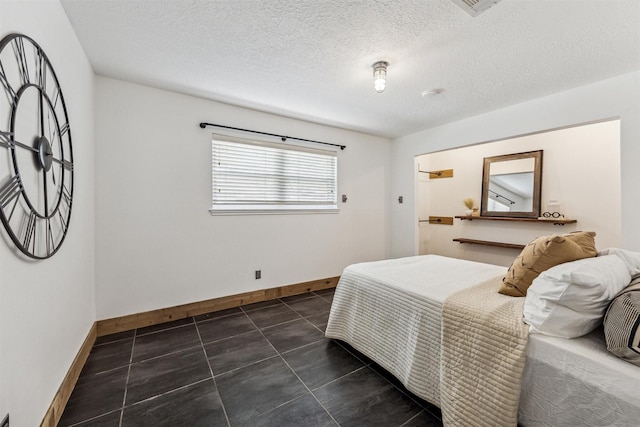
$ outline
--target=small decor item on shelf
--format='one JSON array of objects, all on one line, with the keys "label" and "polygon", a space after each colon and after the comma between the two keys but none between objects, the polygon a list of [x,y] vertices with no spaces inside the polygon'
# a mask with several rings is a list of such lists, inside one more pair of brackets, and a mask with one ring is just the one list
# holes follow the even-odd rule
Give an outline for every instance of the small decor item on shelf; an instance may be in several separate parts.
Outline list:
[{"label": "small decor item on shelf", "polygon": [[558,200],[549,200],[548,203],[547,208],[547,212],[551,212],[552,213],[556,212],[561,213],[560,204]]},{"label": "small decor item on shelf", "polygon": [[547,211],[543,212],[541,217],[538,219],[551,219],[551,218],[555,219],[564,218],[564,214],[561,213],[560,207],[560,203],[556,200],[549,200],[547,207]]},{"label": "small decor item on shelf", "polygon": [[475,203],[474,199],[470,198],[466,198],[462,200],[464,204],[467,208],[466,215],[468,216],[472,216],[473,212],[473,209],[475,205]]},{"label": "small decor item on shelf", "polygon": [[481,216],[480,215],[480,212],[478,207],[473,207],[472,212],[472,216],[477,217]]}]

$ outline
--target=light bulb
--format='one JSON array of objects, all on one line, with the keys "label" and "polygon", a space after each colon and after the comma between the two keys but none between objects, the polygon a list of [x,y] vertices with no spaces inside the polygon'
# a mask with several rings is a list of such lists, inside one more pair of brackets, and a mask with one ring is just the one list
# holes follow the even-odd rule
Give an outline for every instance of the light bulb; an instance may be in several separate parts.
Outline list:
[{"label": "light bulb", "polygon": [[386,87],[386,79],[387,69],[388,63],[384,61],[380,61],[373,64],[374,89],[379,93],[383,92]]}]

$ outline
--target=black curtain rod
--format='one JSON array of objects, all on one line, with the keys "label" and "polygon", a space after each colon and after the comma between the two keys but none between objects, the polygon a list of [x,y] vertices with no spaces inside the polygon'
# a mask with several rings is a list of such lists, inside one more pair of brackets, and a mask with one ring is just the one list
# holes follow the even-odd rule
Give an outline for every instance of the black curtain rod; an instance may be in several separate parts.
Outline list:
[{"label": "black curtain rod", "polygon": [[510,202],[510,204],[515,204],[515,201],[512,200],[494,191],[489,189],[489,192],[494,194],[496,198],[502,198]]},{"label": "black curtain rod", "polygon": [[270,136],[278,137],[284,142],[288,139],[313,143],[326,145],[338,147],[342,150],[346,149],[346,145],[342,145],[324,142],[312,140],[293,137],[263,132],[246,129],[227,126],[209,123],[202,122],[198,125],[203,129],[208,126],[216,127],[234,130],[252,133]]}]

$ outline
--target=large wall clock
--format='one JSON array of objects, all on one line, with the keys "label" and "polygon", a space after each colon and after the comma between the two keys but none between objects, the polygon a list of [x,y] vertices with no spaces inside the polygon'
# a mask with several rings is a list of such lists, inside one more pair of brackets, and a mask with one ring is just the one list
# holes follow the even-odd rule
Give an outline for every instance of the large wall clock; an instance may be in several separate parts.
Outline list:
[{"label": "large wall clock", "polygon": [[52,65],[42,48],[32,38],[19,34],[11,34],[0,40],[0,218],[10,239],[23,254],[36,259],[49,258],[59,250],[66,236],[69,226],[73,196],[74,169],[70,126],[62,90]]}]

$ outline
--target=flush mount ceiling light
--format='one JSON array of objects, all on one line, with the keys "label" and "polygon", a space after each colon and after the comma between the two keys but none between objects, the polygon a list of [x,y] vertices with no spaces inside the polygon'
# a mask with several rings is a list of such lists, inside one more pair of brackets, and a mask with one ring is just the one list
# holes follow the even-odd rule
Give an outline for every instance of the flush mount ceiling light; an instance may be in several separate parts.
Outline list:
[{"label": "flush mount ceiling light", "polygon": [[374,88],[376,92],[380,93],[384,91],[386,87],[386,76],[387,72],[388,62],[384,61],[378,61],[372,65],[373,71],[374,84]]}]

